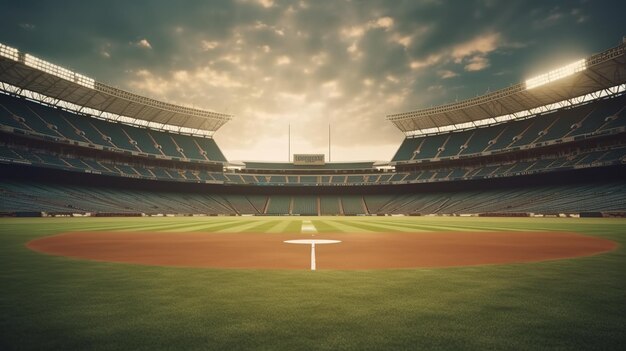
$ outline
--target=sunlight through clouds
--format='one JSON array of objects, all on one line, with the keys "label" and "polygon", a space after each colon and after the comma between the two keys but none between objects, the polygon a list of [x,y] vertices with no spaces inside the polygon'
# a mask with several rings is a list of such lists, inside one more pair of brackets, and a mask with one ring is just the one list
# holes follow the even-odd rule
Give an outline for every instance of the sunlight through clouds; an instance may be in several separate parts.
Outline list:
[{"label": "sunlight through clouds", "polygon": [[[328,124],[336,131],[337,161],[363,158],[363,149],[371,159],[389,160],[404,136],[384,118],[388,114],[402,112],[476,96],[489,88],[505,87],[529,77],[544,56],[574,57],[610,46],[623,34],[615,29],[617,20],[605,20],[614,14],[584,2],[529,3],[522,1],[473,1],[449,3],[433,0],[381,2],[373,1],[238,0],[180,3],[136,1],[124,3],[76,3],[61,10],[45,2],[37,6],[50,15],[42,19],[30,16],[36,9],[26,2],[13,9],[15,17],[0,12],[0,39],[89,75],[99,81],[170,102],[233,114],[235,118],[218,131],[215,137],[229,159],[284,159],[284,152],[278,150],[289,123],[302,139],[301,152],[325,152]],[[592,25],[600,19],[605,26],[613,28],[617,37],[593,35]],[[109,25],[102,25],[101,13],[112,13]],[[264,147],[275,151],[261,153]]]}]

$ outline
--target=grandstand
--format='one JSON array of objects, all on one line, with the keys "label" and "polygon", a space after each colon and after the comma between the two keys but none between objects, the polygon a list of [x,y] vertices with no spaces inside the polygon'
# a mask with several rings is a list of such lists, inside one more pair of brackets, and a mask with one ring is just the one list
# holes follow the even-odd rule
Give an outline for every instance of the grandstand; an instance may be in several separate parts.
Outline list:
[{"label": "grandstand", "polygon": [[[0,44],[0,168],[1,214],[85,214],[146,215],[169,214],[234,215],[378,215],[580,213],[626,213],[626,188],[621,178],[626,160],[626,44],[586,58],[577,70],[558,80],[531,80],[479,97],[433,108],[389,115],[388,119],[407,136],[390,162],[350,162],[311,164],[259,162],[247,161],[232,168],[212,136],[232,115],[169,104],[116,89]],[[570,179],[567,184],[551,181],[565,175]],[[69,185],[66,179],[81,179]]]}]

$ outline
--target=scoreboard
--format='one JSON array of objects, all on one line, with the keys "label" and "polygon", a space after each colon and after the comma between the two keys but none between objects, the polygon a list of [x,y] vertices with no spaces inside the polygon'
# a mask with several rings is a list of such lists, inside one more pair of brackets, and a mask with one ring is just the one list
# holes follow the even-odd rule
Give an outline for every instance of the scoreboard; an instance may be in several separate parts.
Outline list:
[{"label": "scoreboard", "polygon": [[325,165],[325,155],[323,154],[294,154],[293,157],[293,164],[296,165]]}]

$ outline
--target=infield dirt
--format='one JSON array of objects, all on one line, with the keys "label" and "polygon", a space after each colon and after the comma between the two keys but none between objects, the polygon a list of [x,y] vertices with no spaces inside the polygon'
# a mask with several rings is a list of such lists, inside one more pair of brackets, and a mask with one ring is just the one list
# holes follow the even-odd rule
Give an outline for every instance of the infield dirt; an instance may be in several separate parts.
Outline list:
[{"label": "infield dirt", "polygon": [[[418,233],[330,233],[316,234],[314,239],[337,239],[343,242],[317,248],[317,269],[335,269],[348,270],[462,266],[532,262],[592,255],[613,250],[618,244],[609,240],[565,232],[422,232]],[[71,232],[33,240],[26,246],[35,251],[60,256],[101,261],[166,266],[254,269],[308,269],[310,264],[310,246],[285,244],[283,240],[311,238],[310,234],[230,233],[226,234],[193,232],[175,233],[144,232]]]}]

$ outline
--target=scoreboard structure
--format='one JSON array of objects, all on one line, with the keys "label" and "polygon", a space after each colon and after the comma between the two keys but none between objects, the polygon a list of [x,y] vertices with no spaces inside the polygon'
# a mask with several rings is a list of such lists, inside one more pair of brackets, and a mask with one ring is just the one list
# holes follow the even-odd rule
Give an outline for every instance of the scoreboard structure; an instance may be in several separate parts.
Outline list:
[{"label": "scoreboard structure", "polygon": [[293,157],[293,164],[296,165],[325,165],[325,155],[323,154],[294,154]]}]

